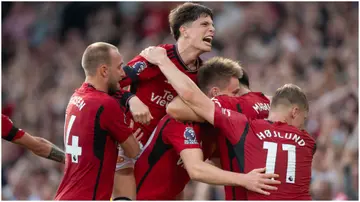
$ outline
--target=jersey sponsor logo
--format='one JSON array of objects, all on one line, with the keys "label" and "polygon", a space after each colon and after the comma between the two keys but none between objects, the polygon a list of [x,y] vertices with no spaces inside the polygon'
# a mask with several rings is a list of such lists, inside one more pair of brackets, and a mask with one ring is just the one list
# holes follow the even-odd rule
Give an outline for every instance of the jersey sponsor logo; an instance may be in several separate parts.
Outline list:
[{"label": "jersey sponsor logo", "polygon": [[170,91],[164,90],[164,94],[162,95],[157,95],[153,92],[152,91],[151,97],[151,101],[163,107],[167,106],[169,102],[170,103],[173,100],[174,96],[172,95]]},{"label": "jersey sponsor logo", "polygon": [[147,66],[145,62],[141,61],[137,62],[132,66],[132,67],[135,71],[138,76],[146,67],[147,69]]},{"label": "jersey sponsor logo", "polygon": [[195,133],[192,127],[186,127],[185,132],[184,130],[184,135],[185,141],[184,139],[184,144],[198,144],[198,142],[196,138]]}]

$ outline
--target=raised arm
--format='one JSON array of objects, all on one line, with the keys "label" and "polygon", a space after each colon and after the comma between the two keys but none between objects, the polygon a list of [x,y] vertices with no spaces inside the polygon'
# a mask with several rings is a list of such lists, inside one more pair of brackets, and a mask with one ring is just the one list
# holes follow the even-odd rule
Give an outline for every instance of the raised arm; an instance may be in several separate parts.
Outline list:
[{"label": "raised arm", "polygon": [[179,96],[176,96],[168,105],[166,111],[170,116],[177,120],[182,121],[189,121],[200,122],[204,122],[205,120],[194,112]]},{"label": "raised arm", "polygon": [[214,104],[197,86],[192,80],[178,69],[171,61],[167,56],[165,49],[160,47],[150,47],[142,51],[140,55],[147,59],[149,62],[159,66],[160,69],[185,103],[197,114],[212,124],[214,123],[214,114],[215,108]]}]

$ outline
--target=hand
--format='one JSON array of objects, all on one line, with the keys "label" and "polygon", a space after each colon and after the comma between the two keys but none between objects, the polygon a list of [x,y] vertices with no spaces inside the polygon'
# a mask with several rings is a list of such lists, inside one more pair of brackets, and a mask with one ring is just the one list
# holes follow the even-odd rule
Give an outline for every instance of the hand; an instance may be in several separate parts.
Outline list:
[{"label": "hand", "polygon": [[167,50],[161,47],[157,47],[151,46],[143,50],[140,54],[143,57],[149,62],[155,65],[159,65],[162,61],[168,59],[167,54]]},{"label": "hand", "polygon": [[133,137],[134,136],[136,140],[140,142],[140,141],[143,136],[143,132],[141,132],[141,128],[139,128],[133,133]]},{"label": "hand", "polygon": [[150,122],[153,118],[148,107],[136,96],[133,96],[129,101],[129,108],[132,114],[134,121],[143,124],[149,124]]},{"label": "hand", "polygon": [[270,195],[270,193],[262,189],[269,190],[277,190],[277,187],[273,186],[269,186],[278,184],[282,183],[280,181],[271,179],[272,178],[276,178],[280,177],[276,174],[265,174],[265,168],[258,168],[260,169],[255,169],[245,175],[246,179],[245,188],[251,191],[259,193],[265,195]]}]

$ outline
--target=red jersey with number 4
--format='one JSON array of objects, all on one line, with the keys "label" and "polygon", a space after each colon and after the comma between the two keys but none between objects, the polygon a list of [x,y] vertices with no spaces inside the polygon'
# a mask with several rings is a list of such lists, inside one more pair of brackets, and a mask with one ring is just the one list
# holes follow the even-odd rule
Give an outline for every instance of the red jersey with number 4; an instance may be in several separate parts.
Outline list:
[{"label": "red jersey with number 4", "polygon": [[72,95],[66,110],[66,116],[64,132],[64,139],[66,156],[65,171],[64,175],[54,200],[110,200],[113,184],[116,163],[118,151],[116,145],[126,140],[131,134],[131,130],[124,123],[124,117],[123,112],[117,101],[106,93],[97,90],[89,84],[85,83]]},{"label": "red jersey with number 4", "polygon": [[[131,86],[131,92],[136,94],[143,103],[148,106],[153,117],[153,119],[149,125],[143,125],[139,123],[135,123],[134,127],[134,131],[140,127],[144,134],[141,141],[144,145],[162,117],[166,115],[166,105],[171,102],[173,98],[177,96],[176,92],[158,67],[150,63],[140,56],[133,58],[124,69],[127,76],[120,83],[121,87]],[[175,65],[180,70],[188,76],[194,81],[196,81],[196,76],[197,70],[191,71],[184,63],[181,59],[177,49],[177,46],[173,44],[164,44],[158,46],[165,48],[168,56]],[[198,61],[199,67],[201,62],[201,61],[199,57]]]},{"label": "red jersey with number 4", "polygon": [[[263,93],[259,92],[250,92],[239,97],[232,97],[224,95],[218,96],[212,99],[218,106],[240,112],[245,115],[249,119],[264,119],[268,117],[270,106],[270,101]],[[239,172],[244,173],[244,170],[239,169],[238,163],[237,163],[232,145],[226,137],[221,135],[217,135],[218,140],[217,145],[218,152],[220,156],[221,164],[223,169],[228,171]],[[229,186],[225,186],[225,194],[226,200],[246,200],[246,189],[242,187]]]},{"label": "red jersey with number 4", "polygon": [[19,129],[13,125],[13,123],[10,119],[10,118],[2,114],[2,139],[4,139],[8,141],[13,141],[22,137],[25,133],[23,130]]},{"label": "red jersey with number 4", "polygon": [[140,157],[136,162],[135,167],[135,175],[137,187],[137,200],[175,200],[177,195],[182,191],[190,179],[188,174],[180,157],[180,152],[185,149],[197,148],[201,148],[200,144],[199,125],[190,123],[186,124],[179,122],[167,115],[160,121],[160,122],[149,139],[148,144],[144,146],[144,150]]},{"label": "red jersey with number 4", "polygon": [[279,174],[281,183],[276,191],[271,191],[269,196],[258,194],[247,190],[247,196],[248,200],[311,200],[309,190],[311,175],[311,166],[314,152],[316,147],[314,139],[305,131],[296,128],[285,123],[277,122],[273,123],[267,120],[255,119],[251,120],[246,118],[244,115],[234,111],[216,106],[214,117],[214,126],[220,129],[222,135],[226,136],[233,146],[240,169],[244,169],[244,172],[247,173],[256,168],[266,167],[266,172]]}]

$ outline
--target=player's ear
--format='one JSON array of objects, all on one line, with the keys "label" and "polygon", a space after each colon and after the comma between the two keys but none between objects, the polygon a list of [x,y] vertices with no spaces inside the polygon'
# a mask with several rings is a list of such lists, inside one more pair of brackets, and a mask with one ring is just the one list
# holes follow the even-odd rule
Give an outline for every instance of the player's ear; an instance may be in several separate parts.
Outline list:
[{"label": "player's ear", "polygon": [[102,77],[108,77],[109,71],[108,67],[105,65],[101,65],[99,68],[100,73]]},{"label": "player's ear", "polygon": [[211,97],[215,97],[219,95],[220,95],[220,89],[216,87],[212,87],[210,90],[210,93]]},{"label": "player's ear", "polygon": [[185,37],[183,38],[187,38],[188,37],[187,28],[185,25],[181,25],[183,26],[180,26],[179,31],[180,31],[180,35],[183,36]]},{"label": "player's ear", "polygon": [[299,115],[300,111],[299,107],[295,105],[292,107],[291,114],[291,118],[293,119],[297,117]]}]

